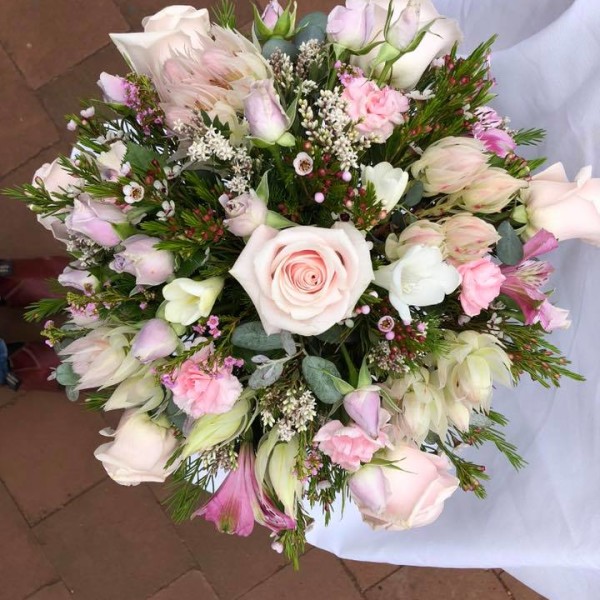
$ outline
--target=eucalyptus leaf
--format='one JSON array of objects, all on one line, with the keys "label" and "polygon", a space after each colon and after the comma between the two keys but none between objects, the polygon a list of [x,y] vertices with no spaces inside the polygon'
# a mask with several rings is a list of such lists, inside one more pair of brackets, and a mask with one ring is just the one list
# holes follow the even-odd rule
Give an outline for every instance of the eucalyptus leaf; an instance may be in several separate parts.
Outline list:
[{"label": "eucalyptus leaf", "polygon": [[248,382],[248,386],[252,389],[256,390],[268,387],[277,381],[281,376],[285,365],[281,362],[272,362],[274,363],[267,364],[256,369],[252,374]]},{"label": "eucalyptus leaf", "polygon": [[283,53],[288,55],[292,60],[296,58],[298,54],[298,48],[293,44],[285,40],[276,38],[271,38],[262,47],[262,54],[264,58],[269,59],[276,50],[280,50]]},{"label": "eucalyptus leaf", "polygon": [[333,404],[338,401],[343,397],[337,388],[333,377],[340,379],[342,378],[336,366],[331,362],[320,357],[312,356],[306,356],[302,362],[302,372],[308,386],[318,399],[322,402],[328,404]]},{"label": "eucalyptus leaf", "polygon": [[156,160],[162,165],[164,161],[164,158],[152,149],[129,141],[123,163],[124,162],[128,162],[134,171],[145,175],[150,168],[152,161]]},{"label": "eucalyptus leaf", "polygon": [[73,402],[77,401],[79,398],[79,392],[76,388],[75,386],[66,386],[66,395],[68,399],[69,400]]},{"label": "eucalyptus leaf", "polygon": [[294,341],[291,333],[287,331],[282,331],[280,335],[281,337],[283,348],[288,356],[293,356],[296,352],[296,345]]},{"label": "eucalyptus leaf", "polygon": [[313,25],[307,25],[306,27],[299,31],[296,35],[294,39],[295,44],[298,46],[303,43],[308,41],[315,40],[318,42],[324,42],[326,35],[324,29],[319,26]]},{"label": "eucalyptus leaf", "polygon": [[183,430],[187,417],[185,413],[175,404],[171,398],[168,403],[164,412],[170,423],[176,427],[180,430]]},{"label": "eucalyptus leaf", "polygon": [[71,363],[66,362],[61,364],[56,368],[55,373],[57,382],[62,385],[66,387],[75,386],[79,383],[79,376],[73,371]]},{"label": "eucalyptus leaf", "polygon": [[404,197],[402,201],[402,205],[407,208],[415,207],[421,200],[423,196],[424,188],[424,184],[420,181],[415,181],[409,190]]},{"label": "eucalyptus leaf", "polygon": [[234,330],[232,337],[232,343],[236,346],[243,348],[261,352],[283,348],[283,342],[280,334],[267,335],[260,322],[249,322],[241,325]]},{"label": "eucalyptus leaf", "polygon": [[315,11],[307,14],[298,22],[297,29],[299,30],[309,26],[317,27],[325,31],[327,26],[328,16],[323,12],[319,11]]},{"label": "eucalyptus leaf", "polygon": [[501,237],[496,246],[496,254],[500,261],[506,265],[517,265],[523,258],[523,245],[518,235],[508,221],[503,221],[498,228],[498,232]]}]

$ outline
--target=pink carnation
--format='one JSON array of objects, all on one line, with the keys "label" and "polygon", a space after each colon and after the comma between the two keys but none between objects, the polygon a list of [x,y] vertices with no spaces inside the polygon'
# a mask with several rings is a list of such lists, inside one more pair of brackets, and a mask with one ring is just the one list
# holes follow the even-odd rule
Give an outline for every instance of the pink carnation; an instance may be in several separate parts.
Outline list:
[{"label": "pink carnation", "polygon": [[198,418],[206,414],[221,414],[229,411],[239,397],[243,388],[237,377],[233,375],[231,366],[218,365],[210,366],[206,362],[212,352],[212,348],[208,346],[183,363],[176,374],[173,385],[171,387],[174,403],[184,412],[194,418]]},{"label": "pink carnation", "polygon": [[370,462],[374,453],[384,447],[388,441],[387,435],[380,431],[378,438],[373,439],[354,423],[345,427],[340,421],[334,420],[321,427],[313,439],[319,443],[319,447],[322,452],[330,457],[332,461],[348,471],[355,472],[360,468],[361,464]]},{"label": "pink carnation", "polygon": [[503,275],[499,266],[493,263],[489,257],[483,258],[460,265],[457,268],[462,278],[460,300],[463,309],[466,315],[473,316],[480,314],[481,310],[486,309],[494,299],[498,297],[502,284],[505,280],[505,276]]},{"label": "pink carnation", "polygon": [[392,135],[394,126],[404,122],[403,113],[409,109],[409,100],[401,93],[389,87],[379,88],[376,83],[364,77],[355,77],[348,81],[341,97],[347,102],[346,112],[354,120],[358,122],[357,130],[364,136],[373,135],[382,143]]}]

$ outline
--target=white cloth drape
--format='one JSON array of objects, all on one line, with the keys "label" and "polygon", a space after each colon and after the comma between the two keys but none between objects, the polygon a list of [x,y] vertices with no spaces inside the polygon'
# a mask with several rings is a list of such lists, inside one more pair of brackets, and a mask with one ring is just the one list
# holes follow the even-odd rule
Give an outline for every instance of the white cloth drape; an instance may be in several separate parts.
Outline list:
[{"label": "white cloth drape", "polygon": [[[347,505],[343,521],[335,517],[326,529],[315,510],[316,525],[309,535],[309,543],[346,558],[409,565],[449,567],[502,567],[551,600],[597,600],[600,596],[600,317],[600,249],[570,241],[548,257],[557,270],[553,278],[554,303],[571,310],[572,328],[552,335],[552,339],[573,361],[573,368],[588,378],[583,384],[565,380],[559,390],[546,390],[525,379],[516,390],[497,389],[493,405],[512,421],[506,432],[530,465],[516,473],[503,457],[487,446],[471,456],[487,465],[492,480],[487,486],[489,497],[483,501],[458,491],[446,504],[445,512],[434,525],[407,532],[375,532],[363,523],[355,506]],[[592,163],[596,177],[600,175],[600,0],[434,0],[440,13],[459,19],[465,35],[465,52],[497,32],[500,36],[492,58],[492,71],[497,80],[495,108],[511,118],[513,128],[540,127],[548,131],[547,140],[533,152],[549,157],[548,165],[561,159],[572,178],[581,167]]]}]

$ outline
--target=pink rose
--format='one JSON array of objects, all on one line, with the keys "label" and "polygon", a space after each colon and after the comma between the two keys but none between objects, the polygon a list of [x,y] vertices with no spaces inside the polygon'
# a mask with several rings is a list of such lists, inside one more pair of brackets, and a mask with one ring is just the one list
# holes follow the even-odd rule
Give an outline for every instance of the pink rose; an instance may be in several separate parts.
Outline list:
[{"label": "pink rose", "polygon": [[415,446],[401,445],[386,452],[382,458],[396,463],[390,467],[368,465],[362,468],[350,478],[349,484],[352,498],[357,505],[365,521],[375,529],[401,530],[428,525],[437,519],[443,510],[445,500],[451,496],[458,487],[459,483],[458,479],[450,474],[451,465],[446,457],[420,451]]},{"label": "pink rose", "polygon": [[267,334],[273,334],[285,330],[302,335],[318,335],[351,314],[358,300],[374,277],[369,248],[363,236],[351,224],[339,223],[330,229],[307,226],[294,227],[281,231],[262,225],[255,230],[230,272],[240,283],[252,300]]},{"label": "pink rose", "polygon": [[360,468],[361,464],[370,462],[374,453],[384,447],[388,441],[387,435],[383,432],[379,433],[378,438],[374,439],[368,435],[356,423],[345,427],[339,420],[334,420],[321,427],[312,440],[318,442],[320,450],[330,457],[332,461],[348,471],[354,472]]},{"label": "pink rose", "polygon": [[265,26],[272,30],[276,25],[279,18],[284,11],[284,10],[277,0],[270,0],[261,15],[261,19]]},{"label": "pink rose", "polygon": [[208,365],[207,361],[212,353],[212,346],[206,346],[192,357],[184,362],[178,369],[171,388],[174,402],[182,411],[196,419],[207,414],[222,414],[228,412],[233,406],[242,393],[243,388],[241,383],[232,373],[232,367],[227,367],[223,365]]},{"label": "pink rose", "polygon": [[453,264],[468,262],[489,255],[490,247],[501,239],[493,225],[468,213],[461,213],[444,220],[442,224],[442,229],[446,239],[445,250],[448,257]]},{"label": "pink rose", "polygon": [[106,247],[113,247],[120,243],[121,239],[112,224],[126,223],[127,219],[124,213],[115,205],[97,200],[93,200],[86,194],[82,194],[73,202],[73,210],[67,217],[65,223],[69,230],[85,235],[99,245]]},{"label": "pink rose", "polygon": [[254,83],[244,102],[244,114],[248,122],[250,134],[254,137],[266,142],[275,143],[287,130],[290,126],[290,120],[281,106],[280,100],[274,88],[273,79],[266,79]]},{"label": "pink rose", "polygon": [[346,6],[335,6],[328,16],[326,31],[330,41],[350,50],[359,50],[368,45],[375,34],[375,12],[377,8],[372,4],[363,0],[346,0]]},{"label": "pink rose", "polygon": [[32,184],[38,188],[41,182],[45,188],[51,195],[69,193],[73,191],[82,188],[84,181],[74,176],[65,169],[60,163],[57,158],[51,163],[46,163],[39,168],[34,174]]},{"label": "pink rose", "polygon": [[161,319],[156,318],[145,322],[141,329],[134,338],[132,343],[131,350],[133,356],[143,363],[147,363],[160,358],[166,357],[176,350],[179,344],[179,339],[172,327],[167,323]]},{"label": "pink rose", "polygon": [[357,129],[363,136],[374,135],[378,142],[383,142],[391,136],[395,126],[404,122],[403,113],[409,109],[409,100],[399,92],[389,87],[379,88],[376,83],[364,77],[355,77],[348,82],[341,97],[347,102],[346,112],[354,120],[358,122]]},{"label": "pink rose", "polygon": [[600,179],[591,177],[591,167],[584,168],[578,174],[574,183],[569,182],[562,164],[558,163],[533,177],[528,191],[523,194],[524,202],[527,211],[528,225],[527,234],[531,236],[541,229],[547,230],[560,240],[578,238],[595,245],[600,245]]},{"label": "pink rose", "polygon": [[128,101],[128,96],[127,91],[130,83],[125,79],[123,77],[111,75],[105,72],[102,72],[97,83],[101,89],[104,97],[107,102],[122,104],[126,104]]},{"label": "pink rose", "polygon": [[89,294],[98,289],[100,283],[98,279],[88,271],[79,269],[75,269],[68,265],[58,277],[58,280],[61,285],[65,287],[71,287],[73,288]]},{"label": "pink rose", "polygon": [[228,230],[234,235],[242,237],[251,235],[254,230],[260,225],[265,223],[268,211],[266,203],[257,196],[253,190],[231,199],[225,195],[218,200],[225,210],[227,218],[224,223]]},{"label": "pink rose", "polygon": [[134,235],[122,242],[124,249],[120,252],[115,254],[113,260],[109,265],[111,269],[118,273],[125,272],[135,276],[137,285],[159,285],[163,283],[173,274],[174,266],[174,259],[171,252],[157,249],[156,245],[162,240],[144,235]]},{"label": "pink rose", "polygon": [[502,273],[500,267],[492,262],[490,257],[486,257],[462,264],[457,267],[458,271],[462,278],[461,287],[461,292],[459,297],[463,310],[465,314],[472,317],[480,314],[481,310],[488,308],[491,302],[498,297],[502,284],[506,278]]}]

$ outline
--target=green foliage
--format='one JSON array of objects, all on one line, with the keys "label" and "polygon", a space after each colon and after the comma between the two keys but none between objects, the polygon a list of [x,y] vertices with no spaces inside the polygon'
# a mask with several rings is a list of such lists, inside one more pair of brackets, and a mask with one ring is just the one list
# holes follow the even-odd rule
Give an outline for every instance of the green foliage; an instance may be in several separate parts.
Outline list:
[{"label": "green foliage", "polygon": [[342,395],[338,390],[335,384],[333,377],[340,379],[341,375],[336,366],[329,360],[316,356],[306,356],[302,362],[302,373],[308,386],[318,399],[322,402],[328,404],[333,404],[341,399]]},{"label": "green foliage", "polygon": [[232,0],[221,0],[218,4],[212,8],[214,22],[224,28],[235,29],[236,25],[235,4]]}]

